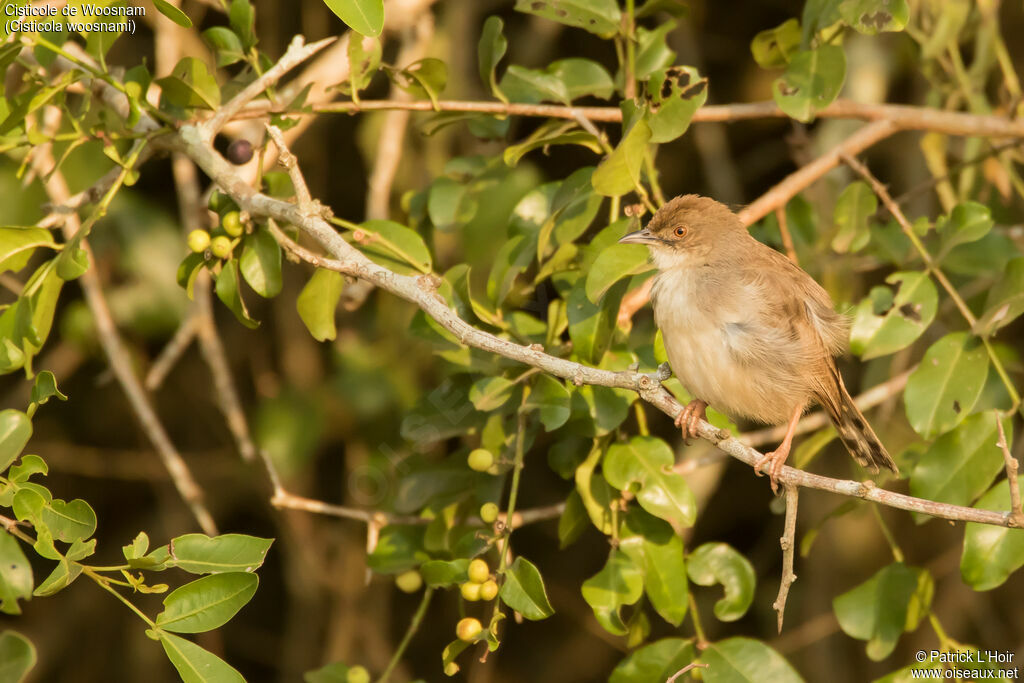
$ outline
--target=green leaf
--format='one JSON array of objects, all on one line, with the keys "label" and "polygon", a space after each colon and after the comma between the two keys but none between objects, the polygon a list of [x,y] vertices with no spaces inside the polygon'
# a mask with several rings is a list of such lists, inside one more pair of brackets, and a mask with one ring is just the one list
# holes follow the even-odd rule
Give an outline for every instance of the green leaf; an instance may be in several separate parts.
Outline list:
[{"label": "green leaf", "polygon": [[190,253],[180,263],[176,272],[176,282],[185,290],[187,295],[190,300],[194,299],[194,286],[197,279],[202,270],[205,266],[205,258],[203,253]]},{"label": "green leaf", "polygon": [[603,37],[609,37],[618,32],[621,21],[621,12],[615,0],[516,0],[515,10],[536,15],[556,22],[583,29]]},{"label": "green leaf", "polygon": [[518,555],[510,568],[506,570],[499,595],[502,601],[512,609],[531,620],[539,620],[547,618],[554,614],[554,610],[549,602],[540,572],[532,563]]},{"label": "green leaf", "polygon": [[367,36],[379,36],[383,28],[384,18],[383,0],[324,0],[325,4],[348,26],[358,33]]},{"label": "green leaf", "polygon": [[281,290],[282,286],[281,264],[282,260],[281,249],[277,242],[267,229],[261,226],[253,233],[246,236],[243,242],[244,247],[239,262],[241,272],[246,281],[255,292],[265,298],[275,297]]},{"label": "green leaf", "polygon": [[35,249],[39,247],[56,248],[51,231],[45,229],[32,227],[8,227],[0,227],[0,273],[10,270],[19,271],[25,266]]},{"label": "green leaf", "polygon": [[317,268],[297,298],[296,304],[299,315],[309,332],[317,341],[334,340],[336,336],[335,314],[344,284],[343,276],[339,272]]},{"label": "green leaf", "polygon": [[[22,613],[17,600],[28,599],[32,596],[34,581],[32,568],[20,547],[18,540],[6,531],[0,531],[0,613],[15,615]],[[4,659],[0,656],[0,669],[2,669]],[[0,676],[0,681],[7,680]]]},{"label": "green leaf", "polygon": [[778,68],[786,65],[799,48],[801,40],[800,22],[792,17],[776,27],[759,32],[751,42],[750,48],[755,61],[763,68]]},{"label": "green leaf", "polygon": [[675,66],[653,72],[645,87],[645,94],[649,114],[647,121],[651,131],[650,143],[663,143],[676,139],[686,131],[694,114],[706,102],[708,90],[708,79],[700,76],[696,68],[687,66]]},{"label": "green leaf", "polygon": [[[969,522],[965,529],[963,550],[960,563],[960,570],[963,581],[977,591],[987,591],[1002,585],[1012,574],[1024,565],[1024,530]],[[1010,499],[1009,486],[1007,480],[1000,480],[973,506],[978,509],[1004,512],[1010,509]],[[1024,475],[1018,475],[1018,485],[1024,490]]]},{"label": "green leaf", "polygon": [[846,187],[838,198],[834,212],[834,222],[837,228],[837,232],[832,241],[831,246],[836,251],[841,253],[860,251],[870,240],[869,219],[877,209],[877,197],[865,181],[855,181]]},{"label": "green leaf", "polygon": [[179,61],[172,71],[171,75],[154,81],[162,88],[161,101],[166,100],[169,104],[185,109],[195,108],[214,109],[220,105],[220,89],[215,77],[210,73],[205,61],[192,57],[185,57]]},{"label": "green leaf", "polygon": [[595,527],[606,535],[610,535],[613,529],[610,505],[617,497],[613,488],[601,477],[595,475],[595,469],[603,454],[602,450],[595,440],[595,445],[585,460],[576,469],[574,477],[577,491],[583,503],[585,509]]},{"label": "green leaf", "polygon": [[34,474],[40,473],[45,475],[49,471],[46,463],[38,455],[25,455],[20,458],[19,464],[11,468],[7,476],[10,481],[17,482],[22,482],[26,481]]},{"label": "green leaf", "polygon": [[589,520],[586,509],[578,491],[574,489],[567,498],[564,509],[559,518],[558,530],[559,544],[559,549],[564,549],[576,541],[583,532],[589,525]]},{"label": "green leaf", "polygon": [[36,651],[32,642],[18,632],[11,630],[4,630],[0,635],[0,680],[4,683],[20,683],[34,666],[37,659]]},{"label": "green leaf", "polygon": [[496,68],[507,50],[508,43],[503,34],[504,21],[496,16],[491,16],[485,21],[478,46],[478,64],[480,77],[483,85],[491,91],[494,96],[507,103],[507,98],[498,85],[496,74]]},{"label": "green leaf", "polygon": [[198,633],[218,628],[228,622],[255,594],[259,581],[255,574],[246,572],[229,572],[201,577],[173,591],[163,599],[164,610],[157,615],[156,623],[159,628],[178,633]]},{"label": "green leaf", "polygon": [[255,329],[260,324],[249,316],[248,311],[239,291],[239,269],[237,260],[233,259],[226,262],[216,280],[215,289],[217,296],[232,312],[240,323],[250,329]]},{"label": "green leaf", "polygon": [[261,566],[273,540],[240,534],[224,534],[212,537],[197,533],[175,537],[171,543],[158,548],[145,557],[150,566],[142,567],[151,570],[161,570],[170,567],[176,567],[193,574],[204,574],[230,572],[253,572]]},{"label": "green leaf", "polygon": [[[68,397],[61,392],[58,388],[54,374],[50,370],[39,372],[37,376],[31,392],[31,402],[39,405],[43,405],[52,397],[56,397],[62,401],[67,401]],[[0,467],[1,473],[4,467]],[[2,416],[0,416],[0,421],[2,421]]]},{"label": "green leaf", "polygon": [[620,533],[620,547],[644,572],[644,588],[650,602],[659,615],[674,626],[679,626],[685,617],[688,605],[688,590],[682,538],[677,535],[670,525],[634,507],[628,513],[624,529]]},{"label": "green leaf", "polygon": [[582,594],[586,602],[591,606],[598,621],[605,630],[616,635],[626,635],[627,629],[621,618],[621,606],[636,604],[643,592],[643,575],[641,569],[621,550],[613,548],[604,567],[595,575],[586,580],[582,585]]},{"label": "green leaf", "polygon": [[933,321],[938,307],[938,292],[928,273],[911,271],[892,273],[885,282],[897,286],[895,293],[887,287],[874,287],[856,309],[850,332],[850,344],[852,352],[859,355],[865,360],[890,354],[906,347],[918,339]]},{"label": "green leaf", "polygon": [[896,32],[904,30],[909,18],[909,9],[906,0],[844,0],[838,8],[844,21],[860,33],[874,35],[880,32]]},{"label": "green leaf", "polygon": [[157,635],[169,659],[181,676],[183,683],[246,683],[239,672],[218,657],[192,642],[169,633],[158,631]]},{"label": "green leaf", "polygon": [[705,543],[693,551],[687,558],[687,572],[690,579],[698,585],[709,586],[720,583],[725,591],[724,597],[717,601],[714,607],[715,616],[722,621],[736,621],[745,614],[753,600],[756,583],[756,577],[752,566],[746,558],[726,543]]},{"label": "green leaf", "polygon": [[389,76],[397,86],[419,98],[429,98],[435,110],[439,110],[438,97],[446,86],[448,77],[447,65],[443,61],[433,58],[424,58],[413,63],[401,70],[388,69]]},{"label": "green leaf", "polygon": [[609,678],[609,683],[644,683],[665,681],[694,660],[696,653],[692,640],[686,640],[679,638],[664,638],[634,650],[616,666]]},{"label": "green leaf", "polygon": [[449,231],[472,220],[477,213],[478,207],[475,196],[467,185],[449,177],[441,177],[434,181],[430,188],[427,203],[427,213],[436,228],[443,231]]},{"label": "green leaf", "polygon": [[248,50],[255,45],[256,39],[254,28],[255,14],[252,6],[249,0],[231,0],[229,11],[229,21],[231,28],[241,40],[243,50]]},{"label": "green leaf", "polygon": [[626,134],[610,155],[599,164],[593,174],[592,180],[594,189],[598,194],[611,197],[624,195],[634,190],[639,183],[640,173],[647,145],[651,138],[652,132],[646,121],[640,120]]},{"label": "green leaf", "polygon": [[468,581],[467,571],[470,560],[463,558],[449,561],[439,560],[432,560],[424,563],[420,566],[419,571],[425,583],[432,587],[447,587]]},{"label": "green leaf", "polygon": [[868,641],[867,654],[873,660],[878,661],[888,656],[893,650],[901,634],[908,629],[908,620],[916,627],[912,612],[912,604],[919,587],[919,572],[926,572],[908,567],[901,563],[893,563],[880,570],[870,579],[833,600],[833,608],[843,631],[852,637]]},{"label": "green leaf", "polygon": [[977,202],[969,201],[956,206],[949,216],[941,217],[936,223],[936,231],[940,237],[941,243],[940,253],[937,260],[940,260],[956,246],[980,240],[989,233],[993,225],[990,208]]},{"label": "green leaf", "polygon": [[13,409],[0,410],[0,475],[4,472],[7,468],[19,455],[32,435],[32,423],[28,416],[23,412]]},{"label": "green leaf", "polygon": [[372,261],[401,274],[430,273],[432,265],[431,255],[422,237],[414,230],[390,220],[370,220],[361,224],[360,228],[364,234],[362,238],[357,240],[357,245]]},{"label": "green leaf", "polygon": [[653,266],[650,261],[650,253],[646,246],[634,244],[620,244],[616,243],[602,250],[586,275],[585,288],[588,299],[596,304],[612,285],[625,278],[651,270]]},{"label": "green leaf", "polygon": [[[998,436],[995,414],[989,411],[969,416],[955,429],[945,434],[932,444],[916,463],[910,479],[910,492],[914,496],[930,500],[958,505],[968,505],[989,488],[996,475],[1003,469],[1004,461],[1001,450],[996,444]],[[1004,425],[1008,441],[1012,444],[1012,421],[1006,418]]]},{"label": "green leaf", "polygon": [[510,65],[501,81],[501,89],[512,101],[532,103],[547,101],[570,105],[573,100],[586,96],[593,96],[604,99],[610,98],[614,90],[614,84],[610,75],[601,65],[590,60],[579,58],[570,58],[554,62],[542,70],[529,69],[516,65]]},{"label": "green leaf", "polygon": [[[669,20],[659,24],[654,30],[649,30],[641,26],[636,27],[636,39],[635,76],[637,80],[643,81],[649,78],[652,73],[670,66],[674,63],[677,54],[669,48],[666,40],[667,34],[676,28],[677,24],[674,20]],[[619,76],[622,76],[621,70]]]},{"label": "green leaf", "polygon": [[673,452],[664,441],[650,436],[636,436],[626,443],[617,443],[609,447],[603,466],[604,478],[613,486],[621,490],[635,492],[640,506],[657,517],[689,527],[693,525],[696,515],[696,503],[684,477],[671,471],[674,460]]},{"label": "green leaf", "polygon": [[81,574],[83,569],[82,565],[76,562],[72,562],[65,558],[60,558],[57,566],[51,573],[34,591],[33,595],[39,597],[46,597],[57,593],[70,585]]},{"label": "green leaf", "polygon": [[503,406],[511,397],[516,385],[512,381],[500,376],[482,378],[473,384],[469,392],[469,398],[475,408],[482,412],[490,412]]},{"label": "green leaf", "polygon": [[217,67],[224,67],[238,62],[244,59],[244,50],[240,39],[235,32],[226,27],[220,26],[214,26],[202,32],[202,39],[217,53]]},{"label": "green leaf", "polygon": [[1008,324],[1024,313],[1024,257],[1019,257],[1010,261],[1001,278],[989,292],[985,306],[985,312],[978,321],[976,328],[977,334],[988,335],[993,334],[999,329]]},{"label": "green leaf", "polygon": [[773,83],[772,91],[775,102],[790,117],[805,123],[814,119],[816,112],[832,103],[839,93],[845,80],[846,70],[845,53],[841,47],[833,45],[823,45],[813,50],[801,50],[794,55],[785,73]]},{"label": "green leaf", "polygon": [[83,249],[79,248],[72,243],[69,243],[56,259],[56,270],[57,274],[62,280],[69,281],[76,279],[86,272],[89,267],[88,253]]},{"label": "green leaf", "polygon": [[153,0],[155,6],[158,11],[175,23],[185,28],[191,28],[193,24],[189,17],[181,10],[165,0]]},{"label": "green leaf", "polygon": [[425,529],[423,525],[412,526],[402,525],[388,525],[382,529],[377,545],[367,558],[367,566],[375,572],[383,574],[397,574],[422,564],[430,559],[423,548]]},{"label": "green leaf", "polygon": [[55,539],[69,543],[89,538],[95,532],[97,521],[95,512],[87,502],[81,499],[75,499],[69,502],[58,499],[54,499],[43,507],[40,517],[41,521],[50,531]]},{"label": "green leaf", "polygon": [[937,341],[929,348],[919,366],[909,377],[904,394],[907,417],[912,427],[924,438],[931,439],[950,430],[966,418],[979,398],[987,376],[989,358],[981,342],[966,332],[950,333]]},{"label": "green leaf", "polygon": [[768,681],[772,683],[802,683],[803,680],[793,667],[776,651],[762,642],[747,638],[736,637],[709,644],[700,655],[700,661],[708,665],[702,672],[704,683],[760,683]]},{"label": "green leaf", "polygon": [[566,310],[569,326],[569,336],[572,341],[574,353],[586,362],[599,363],[609,345],[616,326],[620,302],[628,285],[627,281],[622,280],[611,286],[599,304],[593,304],[587,295],[584,279],[580,278],[568,296]]},{"label": "green leaf", "polygon": [[344,662],[332,662],[318,669],[306,672],[303,676],[303,683],[347,683],[349,668]]},{"label": "green leaf", "polygon": [[568,419],[570,415],[570,395],[563,382],[543,373],[534,380],[531,391],[525,401],[524,408],[528,410],[538,410],[541,421],[546,431],[552,431],[562,426]]}]

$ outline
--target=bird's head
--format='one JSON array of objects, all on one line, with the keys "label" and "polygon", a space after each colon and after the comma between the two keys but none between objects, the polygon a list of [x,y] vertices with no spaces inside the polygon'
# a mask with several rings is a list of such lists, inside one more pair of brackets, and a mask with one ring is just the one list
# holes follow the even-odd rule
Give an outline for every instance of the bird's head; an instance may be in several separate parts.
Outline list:
[{"label": "bird's head", "polygon": [[643,229],[625,235],[618,242],[626,244],[642,244],[648,246],[655,264],[660,270],[692,264],[694,260],[707,258],[719,244],[723,244],[746,232],[738,217],[726,206],[710,198],[692,194],[676,197],[662,206]]}]

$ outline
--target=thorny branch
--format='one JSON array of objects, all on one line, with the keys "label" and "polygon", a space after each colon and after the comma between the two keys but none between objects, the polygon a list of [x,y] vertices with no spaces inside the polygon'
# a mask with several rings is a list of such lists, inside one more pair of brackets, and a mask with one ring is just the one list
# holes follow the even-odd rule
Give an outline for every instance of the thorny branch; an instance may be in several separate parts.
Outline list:
[{"label": "thorny branch", "polygon": [[785,608],[790,588],[797,578],[793,570],[795,547],[795,537],[798,503],[798,488],[792,485],[787,485],[784,492],[786,507],[783,536],[779,539],[783,554],[783,569],[777,598],[773,604],[773,608],[777,613],[777,621],[779,634],[782,630]]}]

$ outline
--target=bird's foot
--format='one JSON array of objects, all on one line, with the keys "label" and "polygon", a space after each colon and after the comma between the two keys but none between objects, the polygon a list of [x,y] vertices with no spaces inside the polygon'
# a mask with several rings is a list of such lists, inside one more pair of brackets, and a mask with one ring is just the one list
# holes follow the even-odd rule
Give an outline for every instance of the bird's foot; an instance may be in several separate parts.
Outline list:
[{"label": "bird's foot", "polygon": [[706,414],[707,403],[699,399],[694,399],[687,404],[680,412],[674,420],[674,424],[683,430],[684,443],[689,446],[689,438],[697,437],[697,430],[700,421],[707,419]]},{"label": "bird's foot", "polygon": [[782,468],[788,457],[790,450],[790,443],[784,442],[775,450],[765,454],[755,463],[755,475],[761,476],[763,466],[769,465],[767,470],[773,494],[778,494],[778,476]]}]

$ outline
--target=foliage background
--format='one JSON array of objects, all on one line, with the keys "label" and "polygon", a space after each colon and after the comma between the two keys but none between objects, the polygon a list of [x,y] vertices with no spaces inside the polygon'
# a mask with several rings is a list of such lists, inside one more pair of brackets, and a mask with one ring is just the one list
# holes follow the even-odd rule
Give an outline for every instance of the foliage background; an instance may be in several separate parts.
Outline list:
[{"label": "foliage background", "polygon": [[[398,437],[402,416],[444,380],[430,346],[408,334],[415,308],[379,291],[360,309],[339,314],[337,341],[318,345],[308,334],[293,305],[309,271],[286,266],[283,295],[253,304],[262,329],[249,332],[218,304],[218,325],[258,441],[275,455],[292,491],[345,505],[372,506],[396,484],[391,454],[416,462],[415,446]],[[155,395],[159,414],[198,478],[222,529],[276,538],[256,596],[239,619],[199,640],[254,680],[296,680],[302,672],[336,659],[381,670],[419,601],[396,591],[390,578],[366,575],[364,524],[270,509],[265,471],[240,461],[214,400],[198,350],[191,348]],[[750,559],[759,578],[752,608],[742,620],[727,625],[710,617],[716,591],[697,592],[709,639],[743,635],[766,639],[809,680],[864,681],[909,663],[915,651],[937,647],[936,635],[926,625],[903,637],[891,657],[876,663],[864,656],[864,645],[839,631],[831,600],[866,579],[890,560],[890,550],[867,505],[830,522],[807,557],[799,557],[784,632],[776,636],[772,605],[780,572],[779,537],[782,521],[765,481],[731,458],[701,469],[688,478],[702,509],[685,539],[688,549],[707,541],[727,541]],[[194,526],[108,370],[73,282],[60,301],[57,330],[36,365],[54,371],[71,402],[47,405],[36,417],[33,447],[51,466],[49,486],[92,502],[110,558],[142,528],[155,539],[178,535]],[[592,528],[567,550],[559,550],[554,520],[516,531],[515,550],[541,567],[556,615],[546,621],[507,625],[502,648],[483,666],[462,658],[465,681],[588,681],[604,679],[623,655],[624,642],[600,629],[578,588],[606,562],[608,542]],[[173,277],[183,253],[169,160],[149,161],[137,185],[120,193],[108,218],[91,237],[117,319],[141,368],[152,361],[180,321],[188,302]],[[661,148],[657,162],[666,194],[699,192],[739,207],[861,124],[827,119],[806,128],[781,118],[729,124],[694,124],[689,133]],[[0,628],[13,627],[31,637],[41,654],[33,681],[177,680],[172,669],[122,606],[80,581],[56,599],[33,599],[19,618],[0,617]],[[1024,583],[1018,575],[995,590],[976,594],[959,579],[962,526],[933,521],[918,526],[909,514],[881,509],[910,564],[928,567],[936,578],[934,610],[952,637],[993,650],[1024,651]],[[504,18],[509,62],[537,69],[560,57],[584,56],[615,70],[614,52],[595,36],[512,11],[509,3],[483,0],[445,0],[433,8],[437,31],[427,53],[449,63],[447,99],[486,99],[477,74],[476,43],[483,20],[492,13]],[[801,14],[801,2],[695,2],[668,40],[680,63],[697,65],[710,82],[709,104],[768,100],[773,77],[752,60],[748,44],[757,32]],[[314,194],[353,222],[364,218],[367,177],[383,114],[322,116],[294,147]],[[577,147],[553,147],[548,155],[528,155],[464,231],[465,243],[437,243],[437,262],[463,260],[485,273],[502,239],[507,214],[526,190],[596,161],[594,154]],[[905,33],[849,39],[846,96],[859,101],[923,102],[930,89]],[[405,142],[393,197],[425,187],[452,156],[500,153],[501,143],[479,141],[456,127],[425,137],[414,124]],[[312,40],[343,32],[344,27],[319,0],[292,3],[256,0],[257,30],[262,50],[278,56],[296,32]],[[460,615],[454,598],[436,598],[405,659],[403,676],[440,680],[440,653]],[[920,133],[902,133],[863,156],[897,195],[929,177],[918,147]],[[839,301],[857,302],[885,274],[851,268],[851,257],[801,244],[804,263]],[[28,224],[46,199],[37,185],[21,186],[11,160],[0,161],[0,224]],[[542,449],[529,452],[520,508],[549,505],[565,498],[569,486],[546,466]],[[804,193],[813,219],[793,230],[828,230],[837,195],[853,175],[842,169]],[[1008,236],[1019,245],[1021,199],[983,184],[979,192]],[[852,362],[843,367],[853,394],[896,373],[893,364]],[[64,169],[75,191],[88,186],[103,158],[95,147],[72,157]],[[108,62],[130,66],[154,53],[150,34],[118,40]],[[911,441],[901,407],[890,401],[872,419],[895,445]],[[844,502],[825,493],[806,493],[801,499],[800,533]],[[0,406],[24,406],[29,385],[17,374],[0,379]],[[849,478],[853,467],[835,444],[813,466],[824,474]],[[1020,3],[1008,2],[999,9],[1005,37],[1024,30]],[[905,204],[910,216],[940,214],[934,192],[924,191]],[[670,421],[651,413],[651,431],[679,445]],[[215,22],[196,2],[183,5],[200,27]],[[512,139],[521,139],[539,123],[513,118]],[[379,76],[363,97],[386,97],[387,81]],[[1000,335],[1019,349],[1020,320]],[[1024,57],[1024,45],[1011,39],[1007,44],[1015,65]],[[665,623],[654,623],[654,637],[674,632]],[[649,310],[637,315],[637,326],[651,326]],[[383,61],[395,61],[395,47],[387,44]]]}]

